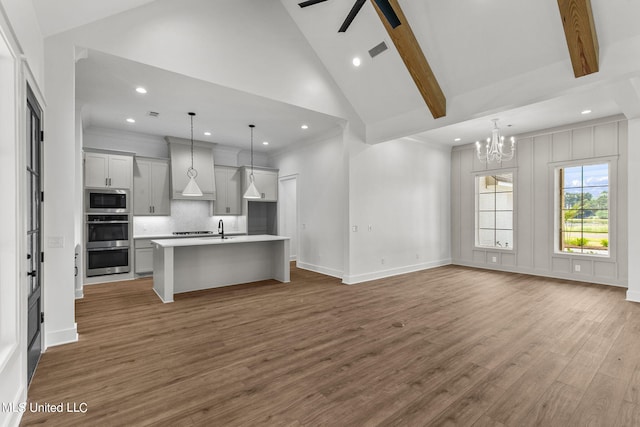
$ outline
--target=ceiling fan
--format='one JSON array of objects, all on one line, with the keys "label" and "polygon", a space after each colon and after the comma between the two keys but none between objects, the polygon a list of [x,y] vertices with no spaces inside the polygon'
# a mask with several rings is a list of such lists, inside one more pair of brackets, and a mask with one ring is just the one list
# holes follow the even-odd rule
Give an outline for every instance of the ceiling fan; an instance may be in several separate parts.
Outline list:
[{"label": "ceiling fan", "polygon": [[[370,0],[390,37],[423,98],[435,119],[446,115],[446,98],[439,85],[437,80],[426,59],[401,8],[398,0]],[[346,32],[352,22],[367,0],[356,0],[338,32]],[[297,4],[302,8],[311,6],[328,0],[307,0]]]},{"label": "ceiling fan", "polygon": [[[388,0],[374,0],[377,5],[386,18],[392,28],[395,28],[401,24],[400,20],[393,9]],[[366,2],[366,0],[356,0],[352,8],[345,19],[338,32],[346,32],[349,27],[362,7]],[[302,8],[310,6],[327,1],[328,0],[308,0],[297,4]]]}]

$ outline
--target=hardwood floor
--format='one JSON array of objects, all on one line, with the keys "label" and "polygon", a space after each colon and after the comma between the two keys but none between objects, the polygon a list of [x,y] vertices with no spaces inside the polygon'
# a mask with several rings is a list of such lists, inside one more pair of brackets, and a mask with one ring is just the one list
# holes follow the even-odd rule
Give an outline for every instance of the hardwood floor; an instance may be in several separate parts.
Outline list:
[{"label": "hardwood floor", "polygon": [[24,413],[22,425],[161,425],[184,426],[319,425],[342,426],[381,425],[478,426],[640,426],[640,305],[624,301],[625,289],[453,266],[448,266],[352,286],[341,285],[339,280],[293,268],[289,285],[271,281],[177,295],[174,304],[162,304],[151,289],[151,279],[86,286],[84,299],[76,302],[79,342],[49,349],[43,356],[29,391],[30,402],[71,405],[86,402],[87,413]]}]

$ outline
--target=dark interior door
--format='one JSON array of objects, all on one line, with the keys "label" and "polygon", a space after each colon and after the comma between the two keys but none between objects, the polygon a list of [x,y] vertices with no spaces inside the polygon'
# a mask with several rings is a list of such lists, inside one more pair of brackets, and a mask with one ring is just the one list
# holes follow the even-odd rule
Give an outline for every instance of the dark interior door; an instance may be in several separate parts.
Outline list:
[{"label": "dark interior door", "polygon": [[42,257],[41,228],[42,216],[41,197],[42,145],[41,130],[42,112],[30,88],[28,88],[27,101],[27,131],[26,180],[29,193],[27,199],[26,221],[27,227],[27,262],[28,268],[26,282],[28,289],[28,316],[27,339],[28,350],[27,354],[28,380],[30,382],[40,357],[42,349]]}]

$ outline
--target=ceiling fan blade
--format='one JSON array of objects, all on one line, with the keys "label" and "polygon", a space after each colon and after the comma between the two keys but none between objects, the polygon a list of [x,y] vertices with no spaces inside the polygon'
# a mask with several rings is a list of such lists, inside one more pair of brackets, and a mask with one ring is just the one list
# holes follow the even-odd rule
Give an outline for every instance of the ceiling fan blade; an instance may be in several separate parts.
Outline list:
[{"label": "ceiling fan blade", "polygon": [[346,31],[360,10],[366,1],[367,0],[356,0],[351,10],[340,28],[338,32],[346,32]]},{"label": "ceiling fan blade", "polygon": [[298,5],[302,8],[309,6],[315,5],[315,4],[323,2],[328,0],[309,0],[299,3]]}]

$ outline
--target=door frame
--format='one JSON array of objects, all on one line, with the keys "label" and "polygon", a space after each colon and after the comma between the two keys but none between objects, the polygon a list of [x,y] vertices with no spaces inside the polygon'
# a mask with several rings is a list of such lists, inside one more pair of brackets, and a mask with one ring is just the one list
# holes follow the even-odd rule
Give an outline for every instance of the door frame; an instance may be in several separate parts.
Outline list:
[{"label": "door frame", "polygon": [[[300,255],[301,240],[300,235],[300,188],[299,173],[287,175],[278,177],[278,194],[280,195],[284,194],[283,192],[284,182],[289,181],[296,181],[296,202],[295,200],[296,208],[296,217],[295,221],[296,235],[296,245],[295,249],[296,253],[296,263],[299,261]],[[281,204],[281,198],[279,195],[278,200],[278,229],[280,233],[283,229],[284,219],[285,214]]]}]

